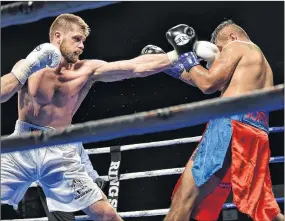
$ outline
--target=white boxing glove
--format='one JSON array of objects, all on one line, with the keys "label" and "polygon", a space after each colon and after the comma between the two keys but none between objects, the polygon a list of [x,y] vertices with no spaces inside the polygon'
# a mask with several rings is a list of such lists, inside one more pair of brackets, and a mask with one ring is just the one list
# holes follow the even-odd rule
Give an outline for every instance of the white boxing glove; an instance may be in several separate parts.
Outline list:
[{"label": "white boxing glove", "polygon": [[31,74],[40,70],[47,67],[53,68],[57,66],[60,62],[61,58],[61,54],[59,49],[55,46],[49,43],[45,43],[36,47],[23,61],[18,64],[14,66],[11,72],[14,74],[21,84],[24,84],[28,78]]},{"label": "white boxing glove", "polygon": [[217,46],[214,44],[210,42],[206,41],[197,41],[194,46],[194,50],[197,55],[198,56],[204,60],[207,61],[207,68],[211,68],[210,67],[214,61],[216,59],[220,56],[220,52]]}]

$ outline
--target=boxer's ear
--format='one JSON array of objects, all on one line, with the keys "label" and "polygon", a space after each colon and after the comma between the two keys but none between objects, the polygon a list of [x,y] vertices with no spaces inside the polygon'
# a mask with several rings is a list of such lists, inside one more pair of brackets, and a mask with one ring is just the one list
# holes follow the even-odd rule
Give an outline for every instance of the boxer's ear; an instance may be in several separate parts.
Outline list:
[{"label": "boxer's ear", "polygon": [[236,34],[232,33],[230,35],[231,40],[233,41],[237,40],[237,38]]},{"label": "boxer's ear", "polygon": [[54,38],[57,44],[60,45],[62,41],[63,37],[62,33],[58,31],[57,30],[54,34]]}]

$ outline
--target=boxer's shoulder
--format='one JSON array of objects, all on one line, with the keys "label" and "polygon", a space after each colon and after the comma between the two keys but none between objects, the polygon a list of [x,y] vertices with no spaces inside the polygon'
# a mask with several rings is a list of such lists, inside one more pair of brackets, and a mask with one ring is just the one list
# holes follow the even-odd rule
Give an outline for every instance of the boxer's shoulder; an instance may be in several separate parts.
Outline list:
[{"label": "boxer's shoulder", "polygon": [[258,45],[257,45],[250,41],[244,41],[237,40],[233,41],[224,46],[223,50],[231,50],[237,52],[247,52],[248,50],[249,49],[255,51],[261,52],[261,50]]},{"label": "boxer's shoulder", "polygon": [[223,47],[222,52],[230,51],[230,49],[232,53],[233,52],[241,51],[241,48],[242,50],[241,44],[245,44],[243,43],[242,43],[239,41],[232,41],[230,42]]},{"label": "boxer's shoulder", "polygon": [[95,70],[108,62],[102,61],[104,60],[94,59],[88,59],[90,60],[85,59],[87,60],[82,60],[77,63],[79,64],[75,64],[79,67],[90,68],[93,72],[97,71]]}]

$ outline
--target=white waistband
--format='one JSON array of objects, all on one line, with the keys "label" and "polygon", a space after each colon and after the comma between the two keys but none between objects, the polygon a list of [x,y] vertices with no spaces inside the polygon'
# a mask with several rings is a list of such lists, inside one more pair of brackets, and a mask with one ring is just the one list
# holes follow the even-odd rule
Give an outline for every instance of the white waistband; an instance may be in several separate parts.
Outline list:
[{"label": "white waistband", "polygon": [[42,130],[46,131],[47,130],[55,130],[55,128],[51,127],[47,127],[35,125],[28,123],[25,122],[20,120],[17,120],[16,122],[15,129],[15,133],[16,131],[19,132],[28,132],[33,131],[30,129]]}]

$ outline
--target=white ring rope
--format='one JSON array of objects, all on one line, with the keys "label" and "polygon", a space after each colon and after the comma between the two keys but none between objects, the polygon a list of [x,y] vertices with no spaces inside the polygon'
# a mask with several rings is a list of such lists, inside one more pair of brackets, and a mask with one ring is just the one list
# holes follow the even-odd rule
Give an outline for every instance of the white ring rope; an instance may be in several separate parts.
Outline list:
[{"label": "white ring rope", "polygon": [[73,13],[85,10],[98,8],[101,7],[112,4],[116,3],[118,2],[96,1],[92,2],[68,1],[39,1],[41,2],[35,1],[27,1],[25,2],[18,2],[1,6],[1,28],[7,27],[13,25],[24,24],[38,21],[38,20],[49,17],[57,16],[63,13]]},{"label": "white ring rope", "polygon": [[[178,139],[161,141],[145,143],[134,144],[121,146],[120,149],[122,151],[131,150],[135,150],[145,148],[159,147],[166,146],[170,146],[195,142],[199,142],[202,137],[203,136],[194,136],[196,137],[182,138]],[[124,174],[121,174],[119,178],[121,180],[125,180],[139,178],[169,175],[180,174],[184,171],[184,167],[182,168],[174,168],[158,170],[148,171],[137,172]],[[109,153],[110,151],[110,147],[104,147],[102,148],[86,149],[87,154],[89,155],[96,154]],[[284,157],[271,157],[270,159],[270,163],[280,162],[284,162]],[[285,131],[283,127],[273,127],[269,129],[270,133]],[[108,181],[108,176],[106,175],[104,176],[99,176],[104,180]],[[31,187],[37,187],[36,183],[32,183]]]},{"label": "white ring rope", "polygon": [[[175,145],[182,144],[190,143],[195,142],[199,142],[202,136],[195,136],[197,137],[182,138],[170,140],[159,141],[155,142],[143,143],[136,144],[124,145],[120,147],[120,151],[134,150],[146,148],[159,147]],[[98,154],[109,153],[110,151],[110,147],[104,147],[102,148],[86,149],[86,152],[90,155],[94,154]]]},{"label": "white ring rope", "polygon": [[[174,168],[157,170],[147,171],[130,173],[122,174],[119,175],[119,180],[126,180],[140,178],[152,177],[170,175],[174,175],[183,173],[185,167],[180,167],[182,168]],[[271,157],[270,159],[270,163],[279,163],[284,162],[284,158],[283,156],[280,156],[276,157]],[[100,178],[105,179],[103,180],[109,181],[108,176],[100,176]]]},{"label": "white ring rope", "polygon": [[229,116],[240,113],[259,110],[268,111],[278,110],[284,108],[284,85],[279,85],[268,89],[264,89],[255,91],[248,94],[237,97],[225,98],[218,98],[197,102],[175,106],[129,115],[122,116],[79,124],[74,125],[76,126],[54,131],[40,131],[33,133],[20,136],[15,136],[11,137],[7,136],[2,137],[1,149],[3,154],[4,153],[20,150],[25,150],[48,146],[78,142],[88,143],[114,139],[121,137],[172,130],[191,126],[207,122],[211,119],[220,117]]},{"label": "white ring rope", "polygon": [[[183,173],[185,167],[180,167],[182,168],[176,168],[164,169],[148,171],[137,172],[122,174],[119,175],[119,180],[126,180],[140,178],[153,177],[169,175],[175,175]],[[271,157],[270,159],[270,163],[279,163],[284,162],[284,157],[282,156],[279,156],[275,157]],[[104,175],[99,177],[105,180],[105,181],[109,181],[109,179],[107,175]],[[34,182],[30,187],[35,187],[37,186]]]},{"label": "white ring rope", "polygon": [[[120,147],[120,151],[134,150],[148,148],[156,147],[160,147],[176,145],[190,143],[195,142],[199,142],[202,137],[203,136],[194,136],[196,137],[183,138],[179,138],[177,139],[160,141],[145,143],[132,144],[128,145],[124,145]],[[86,151],[89,155],[98,154],[110,153],[110,147],[104,147],[100,148],[86,149]],[[282,132],[284,131],[284,127],[273,127],[269,128],[269,130],[270,133],[277,133]]]}]

